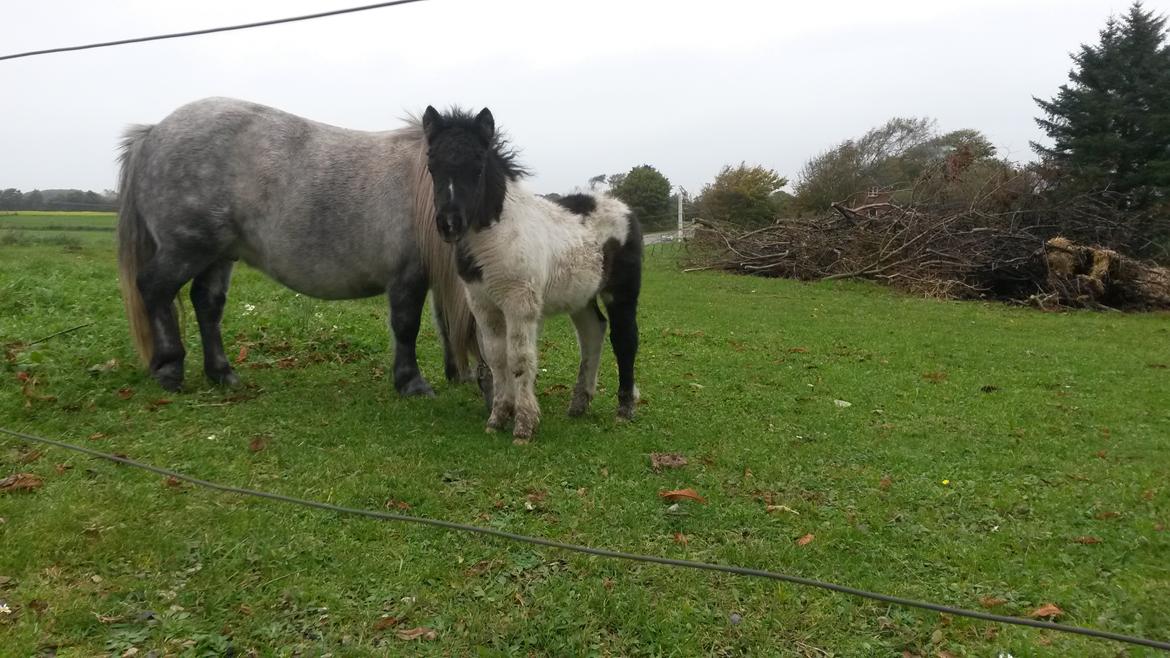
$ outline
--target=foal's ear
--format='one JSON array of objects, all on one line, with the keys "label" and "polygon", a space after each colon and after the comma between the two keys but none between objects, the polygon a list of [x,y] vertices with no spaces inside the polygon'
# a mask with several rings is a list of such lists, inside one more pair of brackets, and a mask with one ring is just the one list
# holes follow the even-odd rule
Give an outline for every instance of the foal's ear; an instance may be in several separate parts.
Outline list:
[{"label": "foal's ear", "polygon": [[422,124],[425,136],[430,140],[443,128],[443,119],[439,112],[432,106],[428,105],[423,115]]},{"label": "foal's ear", "polygon": [[495,124],[493,115],[486,106],[476,117],[475,122],[484,141],[490,144],[495,135]]}]

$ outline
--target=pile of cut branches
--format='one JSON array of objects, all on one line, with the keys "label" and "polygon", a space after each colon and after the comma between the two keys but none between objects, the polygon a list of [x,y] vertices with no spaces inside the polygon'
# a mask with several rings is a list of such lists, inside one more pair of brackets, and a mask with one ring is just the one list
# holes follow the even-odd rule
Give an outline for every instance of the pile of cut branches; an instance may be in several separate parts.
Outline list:
[{"label": "pile of cut branches", "polygon": [[961,205],[939,201],[899,205],[887,202],[852,208],[834,203],[834,214],[807,219],[783,220],[751,231],[731,224],[699,220],[687,254],[687,270],[714,269],[755,275],[813,280],[854,278],[880,281],[915,294],[948,299],[993,298],[1031,303],[1042,307],[1069,306],[1125,308],[1170,308],[1170,278],[1164,268],[1123,256],[1116,250],[1082,246],[1073,241],[1053,242],[1055,236],[1067,236],[1093,244],[1119,241],[1124,225],[1107,204],[1087,198],[1075,203],[1042,209],[1000,206],[990,202]]}]

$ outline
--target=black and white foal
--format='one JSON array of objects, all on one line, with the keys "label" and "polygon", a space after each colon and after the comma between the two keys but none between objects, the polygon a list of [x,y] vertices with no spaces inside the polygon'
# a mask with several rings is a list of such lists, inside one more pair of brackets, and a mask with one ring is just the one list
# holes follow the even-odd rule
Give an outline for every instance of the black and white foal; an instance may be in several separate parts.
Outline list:
[{"label": "black and white foal", "polygon": [[639,224],[623,202],[605,195],[574,194],[555,203],[527,191],[519,181],[527,174],[495,129],[493,116],[486,108],[476,116],[457,110],[442,114],[428,106],[422,121],[428,145],[428,165],[434,184],[437,229],[444,240],[456,244],[458,270],[481,334],[484,356],[492,372],[494,388],[487,431],[502,429],[511,418],[517,443],[530,439],[539,422],[540,412],[533,388],[537,369],[537,339],[544,316],[568,313],[577,329],[581,361],[568,415],[582,415],[595,395],[599,364],[607,321],[596,301],[600,295],[609,314],[610,336],[619,369],[618,416],[629,419],[634,415],[638,394],[634,379],[634,364],[638,346],[637,307],[641,283],[643,245]]}]

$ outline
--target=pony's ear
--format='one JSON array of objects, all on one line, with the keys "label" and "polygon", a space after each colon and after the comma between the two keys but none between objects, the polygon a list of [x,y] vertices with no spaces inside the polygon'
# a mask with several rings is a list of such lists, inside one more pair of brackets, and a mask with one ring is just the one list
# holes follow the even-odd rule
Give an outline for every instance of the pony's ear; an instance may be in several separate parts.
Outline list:
[{"label": "pony's ear", "polygon": [[480,132],[480,134],[486,143],[491,143],[495,135],[495,124],[493,115],[489,109],[486,107],[476,116],[475,123]]},{"label": "pony's ear", "polygon": [[423,115],[422,124],[427,139],[430,140],[443,128],[443,119],[439,112],[432,106],[428,105]]}]

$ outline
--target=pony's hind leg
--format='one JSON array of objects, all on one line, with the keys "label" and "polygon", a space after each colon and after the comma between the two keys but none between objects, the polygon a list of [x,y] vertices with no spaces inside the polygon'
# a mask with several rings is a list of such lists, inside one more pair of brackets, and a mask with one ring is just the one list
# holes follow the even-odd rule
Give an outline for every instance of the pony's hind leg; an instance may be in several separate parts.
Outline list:
[{"label": "pony's hind leg", "polygon": [[396,390],[402,397],[417,396],[434,397],[434,391],[422,375],[417,362],[416,346],[421,320],[423,307],[427,292],[427,280],[425,274],[421,270],[400,277],[388,291],[390,310],[390,325],[395,338],[394,355],[394,382]]},{"label": "pony's hind leg", "polygon": [[575,417],[584,413],[595,395],[602,347],[605,338],[606,320],[598,307],[596,300],[592,299],[587,306],[572,314],[571,319],[576,329],[580,353],[579,371],[568,412],[569,416]]},{"label": "pony's hind leg", "polygon": [[221,324],[234,262],[228,258],[216,262],[193,279],[190,296],[199,326],[204,358],[204,370],[209,380],[216,384],[235,387],[239,384],[239,377],[234,373],[224,350],[221,333]]},{"label": "pony's hind leg", "polygon": [[639,340],[637,322],[637,298],[621,300],[615,300],[606,304],[611,324],[611,343],[617,362],[619,374],[618,401],[618,416],[625,419],[633,419],[638,399],[638,393],[634,377],[634,366]]},{"label": "pony's hind leg", "polygon": [[176,296],[181,287],[206,267],[207,260],[193,260],[189,254],[179,255],[177,251],[159,249],[138,273],[137,284],[150,322],[153,348],[149,366],[151,374],[164,389],[177,392],[183,384],[185,351],[177,317]]}]

